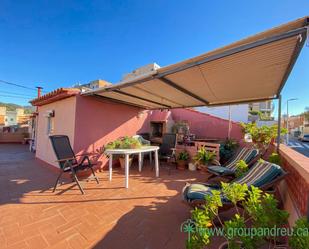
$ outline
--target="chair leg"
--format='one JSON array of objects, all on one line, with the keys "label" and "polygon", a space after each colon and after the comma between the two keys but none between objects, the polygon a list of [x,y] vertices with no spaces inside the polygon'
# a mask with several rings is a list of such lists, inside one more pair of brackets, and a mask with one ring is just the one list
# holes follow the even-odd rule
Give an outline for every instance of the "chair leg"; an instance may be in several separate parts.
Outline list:
[{"label": "chair leg", "polygon": [[54,188],[52,192],[55,192],[56,189],[60,178],[63,172],[61,171],[57,178],[56,182],[54,186]]},{"label": "chair leg", "polygon": [[97,183],[98,185],[99,183],[99,181],[97,176],[96,176],[94,171],[92,167],[90,167],[90,168],[95,179]]},{"label": "chair leg", "polygon": [[171,167],[170,164],[171,162],[168,158],[167,160],[168,174],[169,175],[171,175]]},{"label": "chair leg", "polygon": [[80,191],[81,191],[82,194],[86,194],[85,193],[75,173],[76,172],[72,172],[72,176],[75,181],[76,182],[78,186]]}]

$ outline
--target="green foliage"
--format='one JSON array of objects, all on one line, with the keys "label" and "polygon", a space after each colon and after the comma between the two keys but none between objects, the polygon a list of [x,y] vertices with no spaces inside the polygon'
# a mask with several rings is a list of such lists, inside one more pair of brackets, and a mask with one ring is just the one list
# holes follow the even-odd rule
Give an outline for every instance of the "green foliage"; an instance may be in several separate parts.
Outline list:
[{"label": "green foliage", "polygon": [[[195,223],[196,228],[193,232],[192,235],[186,244],[187,248],[194,249],[202,249],[210,243],[213,233],[199,233],[211,226],[215,226],[214,220],[216,219],[221,223],[224,230],[223,236],[228,242],[228,248],[237,249],[243,248],[250,249],[259,248],[258,246],[266,241],[264,239],[270,239],[269,237],[265,237],[265,234],[257,234],[254,236],[232,232],[239,229],[252,228],[258,229],[261,228],[271,228],[283,226],[287,223],[288,213],[285,211],[277,208],[277,201],[274,196],[263,192],[258,188],[253,186],[248,187],[246,184],[228,183],[222,183],[222,192],[217,190],[213,190],[211,195],[207,195],[205,198],[206,201],[202,208],[195,208],[192,212],[191,218]],[[222,196],[230,200],[236,209],[236,214],[229,220],[222,222],[219,215],[219,208],[222,207]],[[241,204],[243,210],[239,210],[238,204]],[[294,247],[297,248],[306,248],[304,247]],[[302,222],[300,226],[304,226]]]},{"label": "green foliage", "polygon": [[231,183],[226,183],[222,182],[222,191],[225,196],[235,205],[240,201],[241,201],[245,200],[246,194],[247,196],[248,186],[245,184],[241,185],[243,184],[234,183],[230,184]]},{"label": "green foliage", "polygon": [[216,158],[216,154],[214,152],[208,151],[203,147],[201,147],[197,152],[195,156],[193,157],[194,161],[200,164],[205,165],[209,164],[210,163]]},{"label": "green foliage", "polygon": [[30,114],[34,112],[35,111],[35,107],[31,106],[21,106],[16,104],[10,103],[6,103],[0,102],[0,107],[6,107],[7,111],[14,111],[18,108],[24,108],[24,113],[26,114]]},{"label": "green foliage", "polygon": [[105,146],[105,149],[136,149],[141,147],[142,146],[139,140],[135,138],[126,136],[126,137],[121,138],[109,143]]},{"label": "green foliage", "polygon": [[[250,134],[252,138],[253,143],[255,143],[258,147],[262,146],[265,148],[270,144],[272,140],[273,140],[277,137],[278,127],[277,125],[268,126],[264,125],[265,126],[258,127],[256,123],[241,123],[242,128],[244,134]],[[286,134],[287,130],[283,128],[281,130],[281,134],[282,136]]]},{"label": "green foliage", "polygon": [[244,175],[249,169],[247,163],[243,160],[239,160],[236,165],[236,170],[235,174],[237,178],[238,178]]},{"label": "green foliage", "polygon": [[272,153],[269,157],[268,161],[275,164],[280,165],[281,165],[281,160],[280,155],[276,153]]},{"label": "green foliage", "polygon": [[189,159],[189,155],[187,151],[181,151],[178,155],[177,160],[181,160],[186,161]]},{"label": "green foliage", "polygon": [[260,116],[261,114],[261,112],[259,111],[254,111],[253,110],[249,111],[250,116],[251,115],[255,115],[253,116],[257,115]]},{"label": "green foliage", "polygon": [[226,139],[224,142],[225,143],[220,144],[220,159],[222,163],[224,163],[230,159],[234,154],[236,150],[239,146],[238,142],[234,140],[230,139]]},{"label": "green foliage", "polygon": [[304,217],[297,220],[294,227],[293,228],[293,233],[291,237],[289,239],[289,245],[294,249],[299,249],[308,248],[309,242],[309,222],[308,222],[306,217]]}]

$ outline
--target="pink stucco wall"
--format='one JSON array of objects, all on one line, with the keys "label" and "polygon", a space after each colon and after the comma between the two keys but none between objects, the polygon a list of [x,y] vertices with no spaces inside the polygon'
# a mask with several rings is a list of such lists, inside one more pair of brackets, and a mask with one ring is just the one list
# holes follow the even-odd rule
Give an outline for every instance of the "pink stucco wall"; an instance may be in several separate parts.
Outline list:
[{"label": "pink stucco wall", "polygon": [[[135,107],[125,105],[108,101],[95,99],[96,98],[88,97],[76,96],[76,111],[74,149],[75,153],[94,152],[96,149],[101,147],[111,141],[123,136],[130,136],[145,131],[144,127],[145,120],[147,117],[147,112]],[[100,158],[100,165],[103,166],[107,163],[107,160],[104,156]]]},{"label": "pink stucco wall", "polygon": [[[56,157],[52,148],[51,144],[49,140],[49,135],[54,135],[59,134],[64,135],[68,135],[71,143],[74,143],[75,114],[76,108],[76,97],[72,97],[64,99],[54,102],[38,107],[38,118],[36,132],[36,157],[51,165],[58,167],[58,165],[56,161]],[[54,125],[54,131],[50,134],[47,133],[47,116],[46,118],[47,111],[55,110]]]},{"label": "pink stucco wall", "polygon": [[[175,122],[178,121],[185,120],[189,122],[190,132],[194,134],[198,137],[207,138],[212,138],[223,139],[227,138],[228,134],[228,126],[229,122],[227,120],[194,110],[190,109],[172,109],[172,117]],[[231,138],[238,140],[241,140],[243,136],[240,125],[236,122],[232,122]]]}]

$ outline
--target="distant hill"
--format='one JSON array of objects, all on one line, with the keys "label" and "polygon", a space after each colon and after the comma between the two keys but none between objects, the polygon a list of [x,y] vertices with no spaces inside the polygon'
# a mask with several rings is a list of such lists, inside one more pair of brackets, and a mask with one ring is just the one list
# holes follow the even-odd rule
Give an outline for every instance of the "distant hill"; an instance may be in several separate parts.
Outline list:
[{"label": "distant hill", "polygon": [[13,111],[17,109],[15,108],[24,108],[25,110],[25,114],[29,114],[35,111],[35,107],[31,106],[23,106],[12,103],[6,103],[0,102],[0,106],[4,106],[6,107],[8,111]]}]

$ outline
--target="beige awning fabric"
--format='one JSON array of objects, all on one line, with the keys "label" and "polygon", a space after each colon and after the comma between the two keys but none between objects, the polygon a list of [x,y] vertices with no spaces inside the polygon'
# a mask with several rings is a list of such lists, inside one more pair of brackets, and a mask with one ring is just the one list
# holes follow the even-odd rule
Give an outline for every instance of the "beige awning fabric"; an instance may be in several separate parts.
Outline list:
[{"label": "beige awning fabric", "polygon": [[277,98],[281,91],[307,38],[309,17],[305,17],[258,34],[229,45],[204,54],[169,66],[163,67],[152,73],[141,78],[90,91],[83,94],[97,96],[148,109],[160,109],[189,107],[226,105],[260,101]]}]

